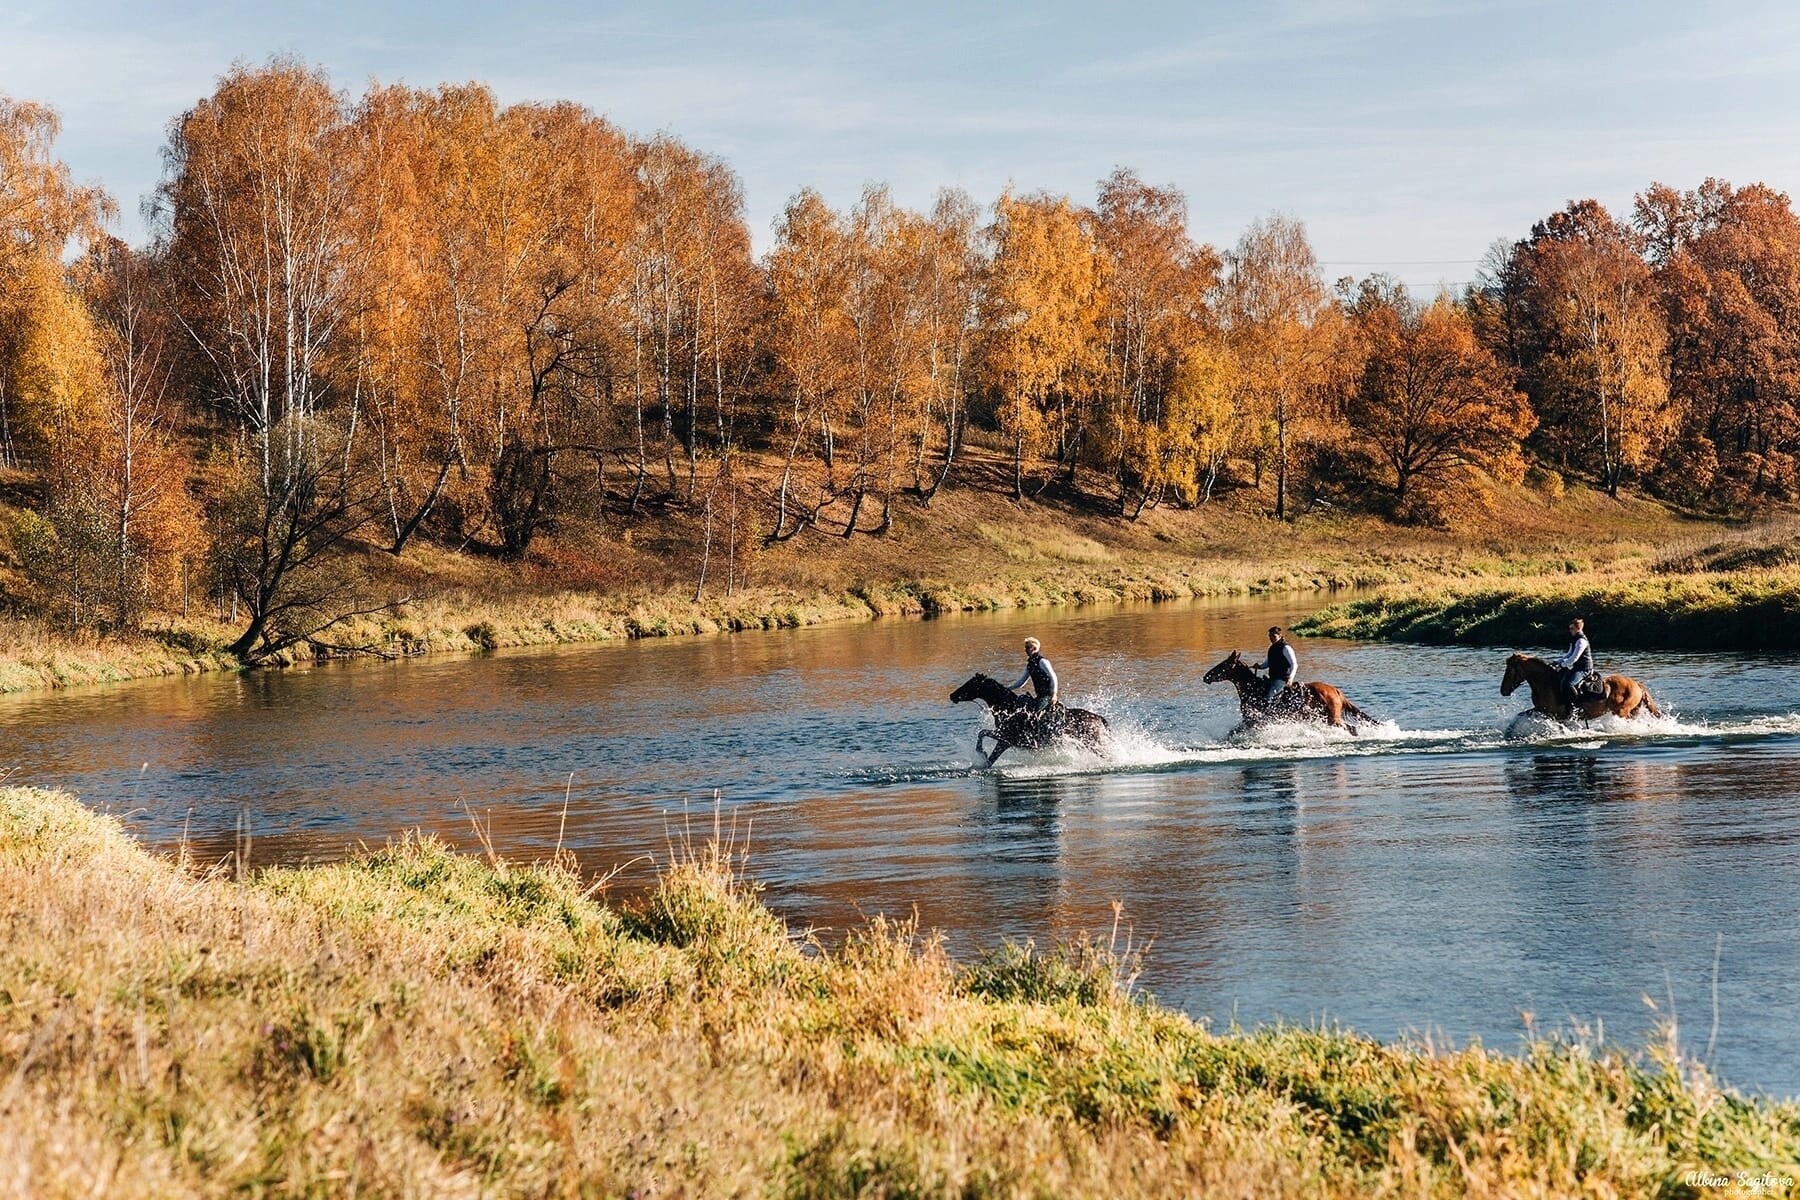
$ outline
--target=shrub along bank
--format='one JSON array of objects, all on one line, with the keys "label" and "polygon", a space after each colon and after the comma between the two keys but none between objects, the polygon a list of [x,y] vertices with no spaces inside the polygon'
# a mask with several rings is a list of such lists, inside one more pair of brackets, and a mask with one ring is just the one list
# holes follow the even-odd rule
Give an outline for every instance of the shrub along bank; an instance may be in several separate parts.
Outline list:
[{"label": "shrub along bank", "polygon": [[1649,577],[1617,582],[1539,581],[1518,585],[1392,593],[1346,601],[1294,623],[1301,634],[1365,640],[1389,640],[1436,644],[1457,643],[1517,647],[1559,647],[1567,642],[1566,626],[1571,616],[1584,616],[1598,644],[1611,648],[1800,652],[1800,577],[1787,573],[1751,572],[1725,575]]}]

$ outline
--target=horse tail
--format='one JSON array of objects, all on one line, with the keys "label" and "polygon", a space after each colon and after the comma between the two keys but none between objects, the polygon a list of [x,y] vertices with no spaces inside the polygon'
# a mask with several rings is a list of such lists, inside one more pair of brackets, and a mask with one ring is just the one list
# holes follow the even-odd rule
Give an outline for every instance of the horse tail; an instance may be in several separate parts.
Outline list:
[{"label": "horse tail", "polygon": [[1377,725],[1381,723],[1379,719],[1372,716],[1345,698],[1343,702],[1343,711],[1347,714],[1370,725]]},{"label": "horse tail", "polygon": [[1639,706],[1632,712],[1634,717],[1646,707],[1652,716],[1660,718],[1663,714],[1648,689],[1644,688]]}]

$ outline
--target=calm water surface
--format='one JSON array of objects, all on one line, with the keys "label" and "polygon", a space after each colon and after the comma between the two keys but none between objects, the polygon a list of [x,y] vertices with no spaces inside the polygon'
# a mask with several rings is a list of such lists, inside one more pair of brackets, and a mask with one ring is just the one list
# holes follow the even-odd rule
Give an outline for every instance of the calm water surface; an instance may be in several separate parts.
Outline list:
[{"label": "calm water surface", "polygon": [[[1602,654],[1602,665],[1647,679],[1671,719],[1514,744],[1499,733],[1523,702],[1498,696],[1499,651],[1301,641],[1302,677],[1331,680],[1388,724],[1359,740],[1295,730],[1245,745],[1224,742],[1237,717],[1231,692],[1200,677],[1227,649],[1256,649],[1268,624],[1300,615],[1290,600],[967,617],[146,683],[0,700],[0,766],[11,782],[61,786],[129,818],[147,842],[223,857],[246,821],[255,862],[317,861],[419,826],[472,846],[471,809],[505,854],[531,858],[563,841],[596,873],[666,849],[672,837],[709,835],[715,814],[748,841],[750,871],[790,924],[838,931],[876,913],[917,914],[962,953],[1013,939],[1109,929],[1115,899],[1151,950],[1142,982],[1163,1000],[1214,1022],[1335,1021],[1383,1038],[1407,1034],[1515,1048],[1529,1018],[1540,1029],[1589,1028],[1635,1048],[1659,1016],[1676,1018],[1682,1043],[1741,1089],[1800,1095],[1800,704],[1789,661],[1694,655]],[[1111,757],[1005,758],[999,771],[970,768],[981,714],[946,697],[975,668],[1015,678],[1024,634],[1041,636],[1071,701],[1106,712],[1122,736]]]}]

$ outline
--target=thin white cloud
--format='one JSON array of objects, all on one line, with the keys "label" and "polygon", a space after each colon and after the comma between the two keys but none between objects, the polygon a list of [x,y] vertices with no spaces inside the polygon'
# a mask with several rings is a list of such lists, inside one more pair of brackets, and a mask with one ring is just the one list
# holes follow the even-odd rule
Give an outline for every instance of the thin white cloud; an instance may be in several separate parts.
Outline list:
[{"label": "thin white cloud", "polygon": [[22,8],[0,43],[0,88],[58,105],[65,117],[64,152],[79,176],[104,180],[127,208],[157,181],[165,123],[205,93],[230,61],[290,49],[321,63],[353,91],[370,76],[422,86],[477,77],[506,100],[574,98],[640,134],[664,129],[730,160],[743,176],[758,244],[786,198],[804,184],[848,204],[867,180],[888,180],[903,203],[926,204],[939,186],[962,184],[985,199],[1008,180],[1085,197],[1115,164],[1186,188],[1197,235],[1228,242],[1247,219],[1279,207],[1307,216],[1322,259],[1473,258],[1575,195],[1595,194],[1613,206],[1656,177],[1689,184],[1708,173],[1800,186],[1800,115],[1771,96],[1800,94],[1800,12],[1738,5],[1719,17],[1663,0],[1640,6],[1511,5],[1479,0],[1291,0],[1267,6],[1145,4],[1104,10],[1057,5],[784,6],[774,11],[688,5],[567,11],[535,2],[499,9],[375,0],[346,21],[318,8],[139,5],[103,0],[79,21],[41,0],[15,0]]}]

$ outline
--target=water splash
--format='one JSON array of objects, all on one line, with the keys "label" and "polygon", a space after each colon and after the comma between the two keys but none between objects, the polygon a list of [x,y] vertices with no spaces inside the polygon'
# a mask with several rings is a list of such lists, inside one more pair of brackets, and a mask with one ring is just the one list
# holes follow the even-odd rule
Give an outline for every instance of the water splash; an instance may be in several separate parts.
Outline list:
[{"label": "water splash", "polygon": [[1511,717],[1502,727],[1509,741],[1537,745],[1572,745],[1594,741],[1600,744],[1657,741],[1741,740],[1800,734],[1800,713],[1754,715],[1719,719],[1686,718],[1670,710],[1660,717],[1645,715],[1627,719],[1609,715],[1592,721],[1563,725],[1528,711]]},{"label": "water splash", "polygon": [[1757,715],[1708,721],[1667,713],[1663,717],[1603,718],[1583,725],[1563,726],[1540,720],[1536,729],[1508,732],[1526,714],[1500,715],[1496,726],[1481,728],[1407,729],[1390,720],[1361,726],[1355,736],[1346,730],[1308,722],[1282,722],[1196,744],[1180,743],[1128,716],[1112,716],[1111,737],[1105,751],[1095,752],[1070,744],[1034,751],[1012,749],[992,768],[971,757],[954,757],[847,773],[849,778],[864,783],[896,783],[978,776],[1023,780],[1067,776],[1156,772],[1246,763],[1492,751],[1508,746],[1595,750],[1610,744],[1657,742],[1683,744],[1711,740],[1739,740],[1800,735],[1800,713]]}]

